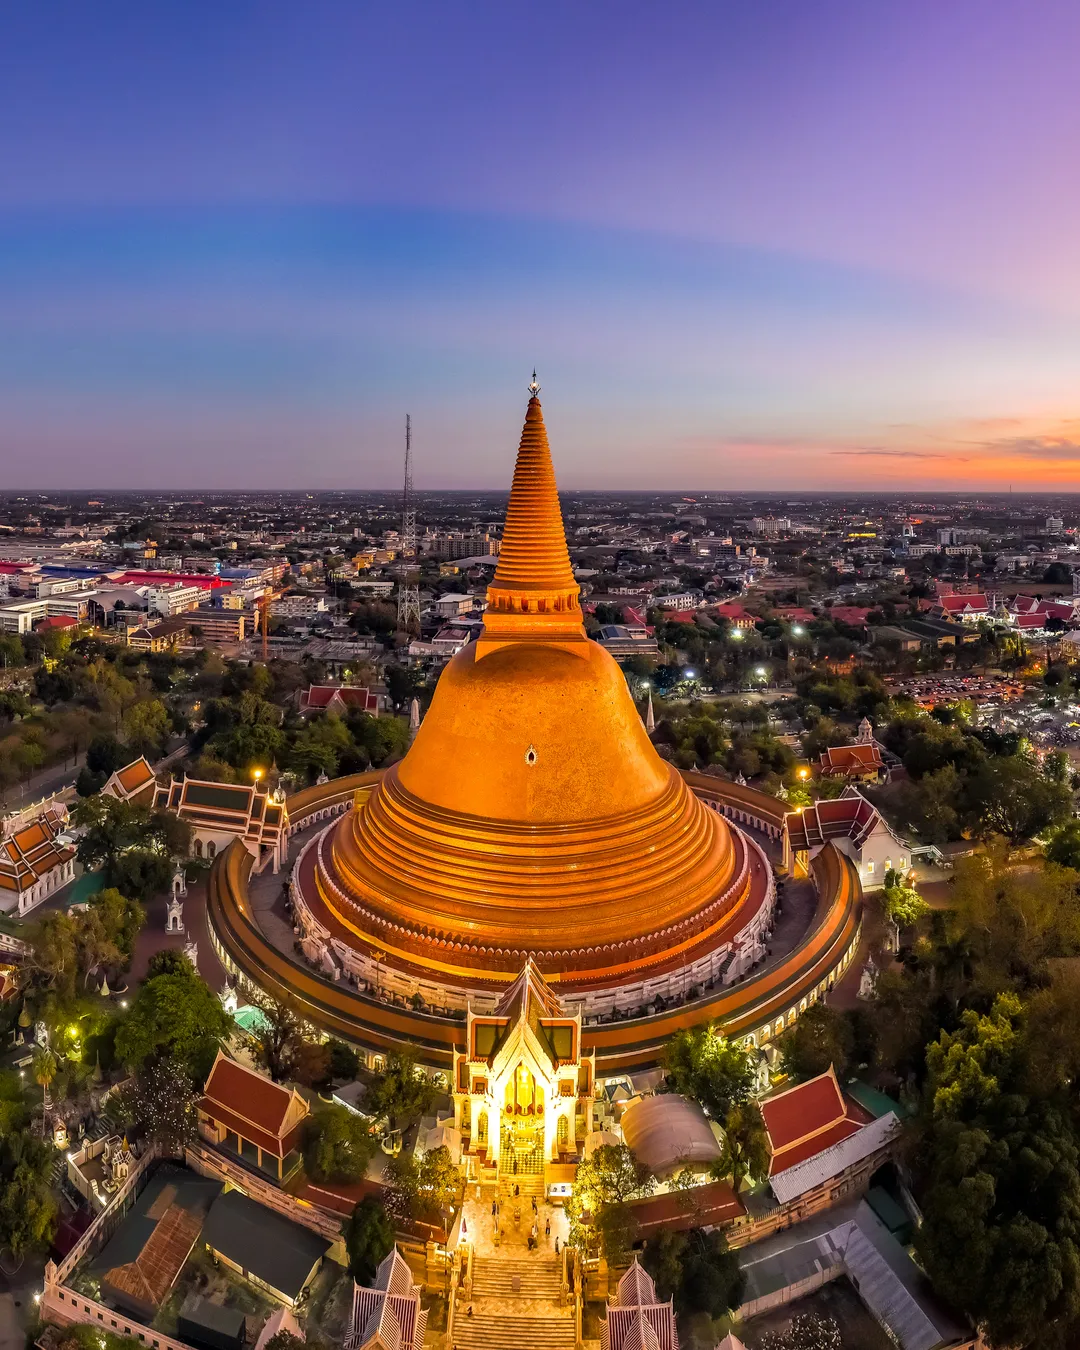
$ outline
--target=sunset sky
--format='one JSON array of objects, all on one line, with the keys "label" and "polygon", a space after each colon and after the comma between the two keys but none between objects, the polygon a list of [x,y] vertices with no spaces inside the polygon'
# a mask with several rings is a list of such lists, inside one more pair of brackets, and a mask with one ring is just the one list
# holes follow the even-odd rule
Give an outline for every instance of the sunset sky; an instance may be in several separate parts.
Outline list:
[{"label": "sunset sky", "polygon": [[1080,5],[1052,0],[760,0],[756,3],[362,3],[44,1],[6,8],[0,70],[0,487],[377,488],[398,482],[403,414],[412,412],[420,487],[503,487],[508,480],[531,372],[536,365],[561,484],[576,488],[1080,488]]}]

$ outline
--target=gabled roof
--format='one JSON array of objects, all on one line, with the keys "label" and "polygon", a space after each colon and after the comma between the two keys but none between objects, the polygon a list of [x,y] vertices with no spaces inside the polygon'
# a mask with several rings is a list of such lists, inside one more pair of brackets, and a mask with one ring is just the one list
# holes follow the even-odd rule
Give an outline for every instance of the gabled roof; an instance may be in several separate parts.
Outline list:
[{"label": "gabled roof", "polygon": [[636,1254],[630,1267],[619,1282],[616,1297],[607,1310],[607,1317],[601,1324],[601,1350],[678,1350],[678,1339],[672,1300],[658,1303],[652,1278],[641,1268]]},{"label": "gabled roof", "polygon": [[785,819],[792,848],[798,851],[810,850],[834,838],[847,837],[861,847],[881,818],[872,804],[858,793],[850,796],[846,793],[838,799],[818,801],[800,812],[786,814]]},{"label": "gabled roof", "polygon": [[960,614],[976,612],[986,612],[989,607],[987,594],[950,594],[937,597],[937,605],[947,612]]},{"label": "gabled roof", "polygon": [[617,1304],[624,1306],[656,1302],[655,1283],[650,1275],[642,1268],[636,1255],[629,1268],[619,1280],[617,1288]]},{"label": "gabled roof", "polygon": [[174,811],[194,826],[222,830],[259,843],[271,845],[276,843],[288,822],[287,809],[283,804],[274,801],[265,789],[253,784],[229,784],[186,778],[156,788],[154,807]]},{"label": "gabled roof", "polygon": [[900,1131],[900,1123],[895,1113],[890,1113],[846,1133],[840,1140],[799,1161],[771,1174],[770,1185],[777,1200],[782,1204],[792,1201],[854,1165],[891,1141]]},{"label": "gabled roof", "polygon": [[0,890],[12,891],[20,893],[30,888],[40,878],[72,858],[75,850],[58,842],[67,819],[66,808],[52,806],[0,841]]},{"label": "gabled roof", "polygon": [[370,713],[378,713],[378,697],[366,687],[329,685],[311,685],[301,696],[300,706],[302,711],[310,711],[334,707],[351,708]]},{"label": "gabled roof", "polygon": [[155,775],[151,766],[144,756],[139,758],[117,770],[111,775],[101,790],[103,794],[115,797],[126,801],[150,792],[155,785]]},{"label": "gabled roof", "polygon": [[273,1082],[259,1073],[227,1057],[220,1050],[207,1080],[199,1107],[203,1112],[280,1158],[290,1151],[298,1125],[309,1114],[306,1102],[298,1093]]},{"label": "gabled roof", "polygon": [[831,1066],[827,1072],[761,1102],[760,1107],[770,1145],[770,1177],[812,1157],[858,1132],[865,1122],[865,1113],[844,1098]]},{"label": "gabled roof", "polygon": [[576,1062],[580,1057],[578,1018],[567,1013],[530,956],[521,973],[502,995],[493,1013],[470,1018],[468,1055],[471,1060],[486,1059],[490,1064],[507,1043],[517,1027],[528,1027],[539,1046],[553,1064]]},{"label": "gabled roof", "polygon": [[829,747],[820,755],[820,765],[825,772],[856,772],[884,768],[884,762],[877,744],[873,742],[864,742],[846,746]]},{"label": "gabled roof", "polygon": [[379,1266],[373,1287],[365,1288],[354,1284],[353,1308],[349,1334],[345,1338],[345,1350],[362,1350],[366,1347],[380,1345],[386,1350],[422,1350],[427,1325],[427,1312],[421,1308],[419,1287],[414,1284],[409,1267],[396,1245]]}]

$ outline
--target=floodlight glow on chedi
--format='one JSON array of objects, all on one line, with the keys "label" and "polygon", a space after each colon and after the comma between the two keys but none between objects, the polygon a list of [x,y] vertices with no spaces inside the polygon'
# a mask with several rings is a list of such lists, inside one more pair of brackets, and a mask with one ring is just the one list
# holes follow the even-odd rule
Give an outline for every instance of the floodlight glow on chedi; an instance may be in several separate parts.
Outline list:
[{"label": "floodlight glow on chedi", "polygon": [[549,982],[582,995],[690,968],[735,942],[768,887],[767,866],[748,838],[703,803],[651,744],[616,660],[585,635],[578,586],[570,564],[549,446],[534,377],[518,454],[502,542],[481,636],[457,655],[442,673],[431,706],[404,760],[387,770],[364,800],[324,832],[302,890],[328,926],[377,972],[392,966],[443,988],[496,990],[514,980],[530,955]]}]

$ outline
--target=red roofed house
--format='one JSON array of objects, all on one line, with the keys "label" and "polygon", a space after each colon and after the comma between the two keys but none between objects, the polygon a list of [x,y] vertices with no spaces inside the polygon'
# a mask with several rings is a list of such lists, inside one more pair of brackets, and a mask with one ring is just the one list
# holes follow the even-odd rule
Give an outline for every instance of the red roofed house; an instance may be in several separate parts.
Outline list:
[{"label": "red roofed house", "polygon": [[901,1132],[898,1116],[890,1110],[877,1118],[842,1092],[831,1066],[826,1073],[759,1103],[770,1146],[769,1184],[777,1201],[802,1220],[866,1189],[878,1168],[895,1152]]},{"label": "red roofed house", "polygon": [[154,771],[144,756],[113,772],[102,788],[101,794],[122,800],[150,804],[156,787],[156,780]]},{"label": "red roofed house", "polygon": [[863,1110],[843,1095],[831,1066],[828,1071],[806,1082],[759,1102],[768,1138],[771,1157],[769,1177],[799,1163],[857,1132],[870,1118]]},{"label": "red roofed house", "polygon": [[73,629],[79,627],[79,620],[73,616],[61,615],[45,617],[35,625],[35,630],[40,633],[56,630]]},{"label": "red roofed house", "polygon": [[983,593],[974,594],[939,595],[930,612],[934,616],[946,619],[956,619],[967,622],[975,622],[989,617],[990,609],[987,595]]},{"label": "red roofed house", "polygon": [[892,868],[905,872],[910,866],[910,847],[892,831],[875,808],[853,785],[849,785],[839,799],[819,801],[799,812],[788,813],[785,817],[785,826],[793,856],[793,876],[808,876],[810,860],[830,841],[856,865],[864,890],[883,886],[885,873]]},{"label": "red roofed house", "polygon": [[822,776],[831,777],[857,778],[863,781],[877,781],[885,771],[885,765],[880,746],[874,738],[872,725],[865,716],[860,724],[858,739],[854,745],[827,748],[819,757],[819,772]]},{"label": "red roofed house", "polygon": [[879,749],[875,743],[835,747],[828,747],[819,757],[819,773],[826,777],[840,777],[865,781],[878,781],[885,768]]},{"label": "red roofed house", "polygon": [[283,1180],[299,1166],[302,1124],[309,1113],[308,1105],[299,1094],[228,1058],[219,1050],[198,1105],[199,1131],[208,1142],[278,1180]]},{"label": "red roofed house", "polygon": [[723,602],[711,607],[709,611],[715,618],[727,619],[733,628],[742,631],[749,631],[755,628],[756,620],[755,616],[747,612],[744,606],[738,602]]},{"label": "red roofed house", "polygon": [[75,878],[75,849],[61,840],[68,820],[67,806],[55,802],[37,813],[20,813],[7,817],[0,830],[0,911],[17,910],[19,915],[25,914],[52,893]]},{"label": "red roofed house", "polygon": [[820,617],[847,625],[856,628],[866,628],[867,616],[872,612],[870,608],[855,606],[835,605],[823,611]]},{"label": "red roofed house", "polygon": [[607,1315],[600,1327],[600,1350],[678,1350],[678,1340],[672,1299],[662,1303],[658,1300],[654,1281],[640,1265],[636,1254],[629,1268],[619,1281],[616,1295],[607,1308]]},{"label": "red roofed house", "polygon": [[305,691],[301,691],[299,709],[302,714],[323,710],[343,714],[350,709],[364,712],[374,716],[379,716],[380,697],[366,688],[351,686],[312,685]]}]

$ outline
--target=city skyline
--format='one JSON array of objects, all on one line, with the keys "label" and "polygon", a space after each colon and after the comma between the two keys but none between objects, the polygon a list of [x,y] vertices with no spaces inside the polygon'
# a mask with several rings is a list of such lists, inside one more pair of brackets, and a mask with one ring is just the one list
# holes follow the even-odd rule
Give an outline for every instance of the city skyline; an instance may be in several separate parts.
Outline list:
[{"label": "city skyline", "polygon": [[380,489],[398,484],[404,412],[414,415],[418,487],[497,490],[511,462],[521,393],[536,364],[564,490],[1068,491],[1080,486],[1080,414],[1076,407],[1079,194],[1068,173],[1080,132],[1067,69],[1080,21],[1068,5],[996,6],[914,4],[893,15],[842,2],[806,7],[776,3],[745,14],[681,5],[658,23],[643,5],[531,13],[477,5],[450,21],[431,5],[399,6],[393,14],[337,5],[241,8],[196,21],[183,6],[57,8],[12,16],[0,112],[19,133],[0,146],[0,390],[5,487],[46,490],[78,483],[140,488]]}]

